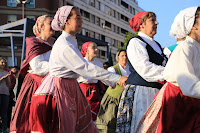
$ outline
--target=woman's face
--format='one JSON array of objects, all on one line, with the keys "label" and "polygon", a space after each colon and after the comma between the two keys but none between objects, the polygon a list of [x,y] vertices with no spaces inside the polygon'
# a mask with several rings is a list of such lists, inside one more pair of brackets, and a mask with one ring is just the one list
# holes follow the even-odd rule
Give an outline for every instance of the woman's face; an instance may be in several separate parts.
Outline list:
[{"label": "woman's face", "polygon": [[198,38],[199,41],[200,39],[200,11],[197,11],[197,14],[199,14],[198,18],[196,18],[196,22],[193,27],[193,29],[196,29],[194,31],[196,35]]},{"label": "woman's face", "polygon": [[44,20],[44,24],[42,25],[41,32],[41,37],[42,35],[46,37],[48,38],[53,36],[52,35],[54,34],[54,31],[51,27],[52,18],[51,17],[48,17]]},{"label": "woman's face", "polygon": [[71,11],[73,15],[69,18],[71,19],[68,19],[66,23],[67,23],[67,30],[68,30],[70,34],[75,35],[77,33],[81,32],[82,28],[82,22],[83,24],[82,18],[79,11],[76,9],[74,9]]},{"label": "woman's face", "polygon": [[1,60],[0,61],[0,69],[5,69],[7,64],[5,60],[3,59]]},{"label": "woman's face", "polygon": [[87,56],[91,58],[97,57],[98,53],[97,45],[94,43],[90,43],[87,49],[86,56]]},{"label": "woman's face", "polygon": [[158,21],[157,23],[156,18],[154,15],[153,17],[147,18],[145,22],[143,22],[140,26],[140,31],[144,33],[153,38],[153,36],[157,33],[157,29]]},{"label": "woman's face", "polygon": [[128,59],[127,57],[127,53],[124,51],[120,52],[120,53],[118,57],[118,63],[122,65],[122,64],[126,64]]}]

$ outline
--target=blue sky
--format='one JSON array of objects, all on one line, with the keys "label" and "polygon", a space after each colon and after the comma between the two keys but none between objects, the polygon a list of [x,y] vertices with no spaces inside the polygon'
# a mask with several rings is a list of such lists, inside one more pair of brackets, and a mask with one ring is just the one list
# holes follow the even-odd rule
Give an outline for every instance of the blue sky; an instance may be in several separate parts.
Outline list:
[{"label": "blue sky", "polygon": [[199,6],[200,6],[200,0],[137,0],[139,5],[143,10],[148,11],[152,11],[156,14],[157,18],[157,20],[159,23],[157,31],[157,34],[154,36],[156,41],[157,41],[164,47],[172,45],[176,43],[176,40],[172,37],[169,34],[170,29],[176,15],[182,10],[188,7]]}]

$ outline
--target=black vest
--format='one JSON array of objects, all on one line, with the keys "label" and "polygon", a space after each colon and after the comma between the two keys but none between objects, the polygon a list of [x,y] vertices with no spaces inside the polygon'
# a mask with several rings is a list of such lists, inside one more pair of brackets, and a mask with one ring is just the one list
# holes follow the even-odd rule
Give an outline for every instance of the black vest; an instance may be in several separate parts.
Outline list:
[{"label": "black vest", "polygon": [[[160,89],[161,89],[163,85],[157,82],[148,82],[139,75],[135,70],[131,64],[129,60],[128,61],[130,65],[129,69],[131,73],[128,78],[126,82],[126,84],[137,85],[149,87]],[[164,60],[165,58],[167,61],[167,57],[163,54],[163,52],[162,48],[158,42],[156,42],[160,48],[162,52],[162,55],[161,55],[155,51],[154,50],[150,45],[139,36],[135,36],[134,38],[138,38],[139,39],[145,43],[147,44],[146,47],[149,57],[149,61],[157,65],[162,65],[162,63]],[[128,41],[127,46],[129,43]],[[132,38],[129,40],[130,41]]]}]

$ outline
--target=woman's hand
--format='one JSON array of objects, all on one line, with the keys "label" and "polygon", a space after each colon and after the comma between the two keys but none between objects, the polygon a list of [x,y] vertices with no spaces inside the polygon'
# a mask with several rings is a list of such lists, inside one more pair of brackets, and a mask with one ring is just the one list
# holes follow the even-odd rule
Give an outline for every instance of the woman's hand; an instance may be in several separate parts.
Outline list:
[{"label": "woman's hand", "polygon": [[121,76],[118,82],[119,85],[123,87],[125,87],[126,83],[125,83],[128,78],[128,76]]},{"label": "woman's hand", "polygon": [[0,78],[0,81],[3,81],[1,80],[6,79],[10,74],[11,76],[11,71],[9,71],[9,73],[4,76]]}]

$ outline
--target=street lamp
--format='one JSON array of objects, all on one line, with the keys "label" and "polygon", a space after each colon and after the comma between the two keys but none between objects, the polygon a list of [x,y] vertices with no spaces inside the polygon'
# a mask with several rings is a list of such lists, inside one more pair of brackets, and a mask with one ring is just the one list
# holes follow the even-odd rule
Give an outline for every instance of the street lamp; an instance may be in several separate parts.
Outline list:
[{"label": "street lamp", "polygon": [[24,19],[24,6],[25,4],[29,4],[31,0],[15,0],[16,4],[22,4],[22,19]]}]

